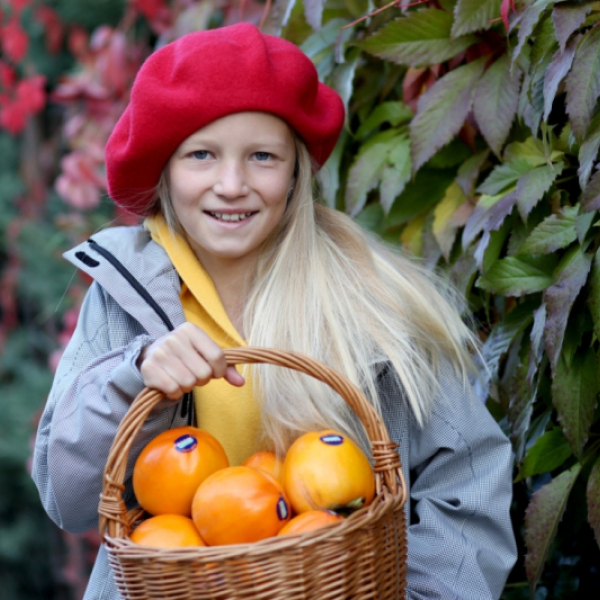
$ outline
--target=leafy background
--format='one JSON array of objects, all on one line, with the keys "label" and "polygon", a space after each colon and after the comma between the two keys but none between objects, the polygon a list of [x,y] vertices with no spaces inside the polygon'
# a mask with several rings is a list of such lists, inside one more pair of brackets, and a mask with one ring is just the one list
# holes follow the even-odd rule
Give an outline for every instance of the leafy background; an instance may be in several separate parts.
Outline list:
[{"label": "leafy background", "polygon": [[61,259],[61,252],[107,224],[136,221],[116,210],[107,197],[102,146],[126,103],[133,76],[144,58],[155,48],[187,32],[247,20],[299,44],[314,61],[323,80],[337,89],[347,105],[348,119],[342,138],[320,177],[324,200],[432,268],[445,271],[467,298],[476,317],[489,375],[479,392],[513,444],[515,454],[513,518],[520,554],[502,599],[588,599],[600,592],[600,433],[598,339],[600,332],[600,160],[600,2],[548,0],[401,0],[387,5],[369,0],[99,0],[0,0],[0,407],[0,600],[80,599],[97,548],[98,534],[69,535],[59,531],[45,516],[28,473],[32,438],[60,354],[71,334],[88,282]]}]

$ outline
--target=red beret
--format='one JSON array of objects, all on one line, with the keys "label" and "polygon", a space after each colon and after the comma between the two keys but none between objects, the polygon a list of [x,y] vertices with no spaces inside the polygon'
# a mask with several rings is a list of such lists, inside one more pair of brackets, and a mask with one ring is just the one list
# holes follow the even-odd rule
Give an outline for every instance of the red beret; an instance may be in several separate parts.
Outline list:
[{"label": "red beret", "polygon": [[199,129],[224,116],[242,111],[258,111],[270,113],[284,119],[303,140],[316,163],[321,167],[332,152],[343,126],[344,110],[342,100],[334,90],[319,82],[317,72],[311,60],[294,44],[278,37],[262,34],[257,27],[248,23],[241,23],[227,27],[191,33],[159,49],[146,60],[137,75],[132,88],[130,103],[117,123],[106,145],[106,163],[109,194],[119,205],[136,214],[144,214],[165,165],[182,141]]}]

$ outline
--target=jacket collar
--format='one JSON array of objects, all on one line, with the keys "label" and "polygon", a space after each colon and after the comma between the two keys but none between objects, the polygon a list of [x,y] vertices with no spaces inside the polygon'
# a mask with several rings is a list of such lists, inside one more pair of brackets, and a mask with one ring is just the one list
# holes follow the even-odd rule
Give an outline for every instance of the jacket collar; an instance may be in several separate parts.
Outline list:
[{"label": "jacket collar", "polygon": [[111,254],[134,278],[164,312],[172,326],[176,327],[186,320],[179,300],[180,286],[179,278],[166,252],[150,238],[149,233],[141,226],[134,227],[113,227],[99,232],[90,237],[95,244],[87,240],[64,254],[65,258],[92,278],[108,292],[120,306],[139,322],[152,336],[157,337],[167,332],[169,327],[153,307],[144,301],[132,283],[118,271],[105,254],[96,250],[96,244]]}]

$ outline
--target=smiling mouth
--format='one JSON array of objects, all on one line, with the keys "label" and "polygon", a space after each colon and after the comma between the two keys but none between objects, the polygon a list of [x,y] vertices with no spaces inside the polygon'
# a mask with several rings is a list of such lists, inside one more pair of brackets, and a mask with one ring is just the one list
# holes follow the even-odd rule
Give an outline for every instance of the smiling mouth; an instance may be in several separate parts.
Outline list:
[{"label": "smiling mouth", "polygon": [[218,220],[222,221],[231,222],[235,222],[242,221],[255,214],[255,212],[239,213],[230,214],[228,213],[222,213],[207,211],[209,215]]}]

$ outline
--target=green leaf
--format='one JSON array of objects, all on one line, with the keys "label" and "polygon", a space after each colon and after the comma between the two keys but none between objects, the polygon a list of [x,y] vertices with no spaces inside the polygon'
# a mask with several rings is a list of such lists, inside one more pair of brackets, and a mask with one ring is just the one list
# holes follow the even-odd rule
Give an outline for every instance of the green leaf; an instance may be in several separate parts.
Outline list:
[{"label": "green leaf", "polygon": [[579,181],[580,186],[583,190],[587,185],[600,148],[600,113],[594,117],[586,133],[585,138],[581,144],[579,152],[579,161],[580,165],[578,169]]},{"label": "green leaf", "polygon": [[477,38],[471,35],[460,36],[456,38],[451,37],[453,18],[451,14],[445,11],[436,9],[426,9],[410,13],[406,16],[390,22],[363,42],[358,44],[360,48],[376,56],[396,63],[413,67],[422,67],[441,63],[455,56],[476,42]]},{"label": "green leaf", "polygon": [[348,111],[348,104],[353,91],[353,87],[354,79],[360,56],[360,51],[353,47],[347,54],[345,61],[343,63],[334,65],[327,82],[341,97],[347,113]]},{"label": "green leaf", "polygon": [[546,351],[550,360],[551,366],[554,372],[560,356],[564,334],[571,308],[581,289],[586,282],[592,261],[591,257],[585,253],[577,246],[565,254],[557,268],[552,282],[543,293],[543,300],[546,306],[547,314],[544,333],[545,337]]},{"label": "green leaf", "polygon": [[411,148],[413,164],[413,171],[417,170],[441,148],[447,144],[460,130],[470,111],[475,87],[481,76],[484,66],[484,59],[480,59],[451,71],[441,78],[426,92],[419,99],[417,113],[410,126]]},{"label": "green leaf", "polygon": [[416,216],[439,202],[444,196],[447,188],[454,181],[455,171],[450,169],[441,170],[423,167],[412,180],[407,183],[403,192],[395,201],[386,218],[384,226],[389,228],[404,224]]},{"label": "green leaf", "polygon": [[590,276],[590,288],[587,302],[591,313],[594,324],[594,329],[596,337],[600,338],[600,249],[598,249],[594,258]]},{"label": "green leaf", "polygon": [[523,295],[541,291],[550,285],[553,280],[552,273],[556,264],[556,258],[552,255],[541,256],[537,255],[520,255],[506,257],[496,262],[487,273],[480,277],[476,283],[477,287],[498,294],[518,297]]},{"label": "green leaf", "polygon": [[558,49],[558,45],[555,34],[550,15],[544,15],[535,30],[533,36],[530,40],[531,49],[530,56],[531,67],[530,72],[534,74],[534,80],[538,79],[540,69],[545,70],[553,55]]},{"label": "green leaf", "polygon": [[304,9],[306,21],[315,31],[321,28],[322,19],[325,0],[303,0]]},{"label": "green leaf", "polygon": [[569,367],[563,357],[559,360],[552,386],[552,401],[557,410],[558,420],[565,436],[568,440],[575,455],[580,458],[584,447],[589,437],[599,390],[598,381],[598,365],[594,351],[590,349],[586,351],[576,353]]},{"label": "green leaf", "polygon": [[474,155],[465,161],[460,167],[458,171],[456,180],[466,196],[471,196],[473,193],[473,187],[476,181],[479,176],[480,172],[487,160],[489,155],[489,150],[487,149]]},{"label": "green leaf", "polygon": [[411,174],[410,143],[407,136],[397,136],[394,141],[394,145],[388,157],[388,163],[384,168],[381,176],[380,191],[380,201],[385,213],[389,212],[395,200],[403,191],[407,182],[410,180]]},{"label": "green leaf", "polygon": [[510,437],[515,453],[515,462],[517,463],[521,461],[525,452],[527,437],[533,411],[533,405],[536,397],[537,387],[533,389],[527,380],[527,364],[523,362],[517,366],[515,374],[510,383],[509,389],[510,401],[507,414],[510,425]]},{"label": "green leaf", "polygon": [[511,30],[518,26],[518,33],[517,31],[518,42],[512,56],[512,64],[514,65],[517,61],[525,44],[531,35],[535,27],[538,23],[543,12],[552,4],[557,0],[536,0],[527,7],[511,24]]},{"label": "green leaf", "polygon": [[504,320],[498,322],[492,329],[488,337],[482,346],[481,353],[490,375],[492,381],[497,381],[498,371],[501,358],[505,355],[514,339],[529,326],[532,320],[532,304],[528,302],[518,306],[505,316]]},{"label": "green leaf", "polygon": [[462,240],[462,244],[463,250],[467,248],[479,233],[483,231],[491,217],[493,207],[499,203],[507,194],[503,193],[492,196],[485,194],[479,197],[477,204],[468,219],[463,231]]},{"label": "green leaf", "polygon": [[322,197],[330,208],[336,208],[337,195],[340,185],[340,164],[342,159],[348,136],[347,130],[344,128],[332,153],[325,164],[323,168],[319,171],[317,175],[321,190]]},{"label": "green leaf", "polygon": [[389,101],[378,105],[360,125],[356,133],[356,137],[360,139],[364,139],[374,130],[383,124],[388,123],[395,127],[405,122],[408,123],[413,116],[411,108],[399,101]]},{"label": "green leaf", "polygon": [[511,74],[510,61],[507,55],[503,55],[486,70],[477,84],[474,95],[474,115],[480,130],[483,136],[496,155],[500,156],[502,148],[509,134],[517,109],[521,77],[521,72],[518,68]]},{"label": "green leaf", "polygon": [[522,176],[531,171],[532,167],[531,163],[524,158],[517,158],[501,164],[495,167],[481,185],[477,188],[477,192],[487,195],[493,196],[509,187],[514,185]]},{"label": "green leaf", "polygon": [[520,252],[534,254],[547,254],[566,247],[578,238],[575,227],[579,208],[566,206],[560,209],[558,213],[549,216],[536,227],[531,233],[520,249]]},{"label": "green leaf", "polygon": [[477,265],[474,259],[474,247],[470,246],[460,254],[450,271],[452,283],[461,294],[465,297],[470,292],[477,272]]},{"label": "green leaf", "polygon": [[[325,50],[331,50],[337,40],[341,27],[347,24],[347,20],[340,18],[329,20],[322,28],[313,26],[313,29],[319,29],[306,38],[300,46],[302,50],[309,58],[313,59],[319,55]],[[351,35],[348,30],[342,30],[342,41],[347,41]],[[318,4],[324,0],[308,0]],[[305,1],[305,8],[307,6]]]},{"label": "green leaf", "polygon": [[363,228],[376,233],[380,233],[381,226],[383,222],[384,216],[383,210],[380,204],[376,203],[370,203],[355,217],[355,221],[360,224]]},{"label": "green leaf", "polygon": [[534,445],[530,448],[525,457],[515,482],[536,475],[551,472],[559,467],[573,454],[569,442],[564,436],[560,428],[558,427],[547,432],[539,438]]},{"label": "green leaf", "polygon": [[454,10],[454,23],[452,27],[452,37],[456,37],[465,34],[484,29],[489,29],[494,19],[500,16],[498,0],[457,0]]},{"label": "green leaf", "polygon": [[[487,272],[491,267],[499,258],[505,246],[506,241],[512,230],[513,224],[511,219],[506,219],[501,227],[495,231],[487,230],[485,235],[489,235],[489,241],[483,250],[483,256],[479,258],[479,246],[476,255],[480,268],[483,273]],[[480,241],[480,246],[483,244]]]},{"label": "green leaf", "polygon": [[576,51],[572,68],[566,79],[567,105],[567,110],[574,133],[579,141],[586,136],[586,131],[592,119],[594,109],[600,93],[600,27],[596,27],[584,35]]},{"label": "green leaf", "polygon": [[537,582],[541,575],[560,521],[564,513],[571,490],[581,470],[581,464],[577,463],[569,470],[563,472],[547,484],[543,486],[534,493],[525,512],[525,541],[527,548],[527,553],[525,557],[525,568],[530,587],[531,598],[533,598]]},{"label": "green leaf", "polygon": [[600,210],[600,170],[596,170],[583,192],[582,199],[581,198],[580,208],[582,212],[590,212]]},{"label": "green leaf", "polygon": [[574,59],[576,47],[578,43],[578,39],[574,39],[567,47],[556,52],[546,70],[544,77],[543,91],[544,95],[544,113],[543,118],[546,123],[552,109],[553,103],[559,86],[570,70]]},{"label": "green leaf", "polygon": [[588,479],[586,492],[587,500],[587,504],[588,520],[595,534],[596,541],[600,547],[600,456],[593,466]]},{"label": "green leaf", "polygon": [[454,182],[447,189],[442,201],[436,205],[434,212],[433,230],[433,234],[442,252],[442,255],[448,260],[456,235],[458,228],[464,224],[467,217],[459,214],[459,210],[461,206],[471,207],[458,183]]},{"label": "green leaf", "polygon": [[503,157],[504,162],[513,162],[518,159],[522,159],[529,163],[533,167],[561,160],[563,153],[558,151],[552,151],[549,156],[546,156],[542,143],[533,137],[529,137],[523,142],[514,142],[506,146]]},{"label": "green leaf", "polygon": [[346,210],[349,214],[354,215],[361,211],[366,201],[368,192],[376,188],[379,184],[382,174],[395,143],[403,143],[397,138],[395,130],[388,130],[375,136],[360,148],[349,171],[348,179],[345,194],[345,200]]},{"label": "green leaf", "polygon": [[591,11],[592,7],[591,2],[580,6],[566,5],[559,4],[553,8],[552,17],[557,40],[560,46],[561,50],[564,50],[569,38],[584,22],[587,15]]},{"label": "green leaf", "polygon": [[595,213],[580,213],[577,218],[575,228],[577,234],[577,238],[581,246],[583,246],[587,234],[596,216]]},{"label": "green leaf", "polygon": [[528,215],[535,206],[551,188],[556,178],[562,171],[563,167],[562,162],[551,166],[546,164],[529,171],[520,177],[517,186],[516,194],[517,196],[517,206],[522,219],[526,224]]},{"label": "green leaf", "polygon": [[527,384],[532,387],[535,374],[542,358],[544,348],[542,343],[546,317],[546,306],[542,303],[540,307],[535,310],[533,317],[533,324],[530,336],[530,346],[529,365],[527,373]]}]

